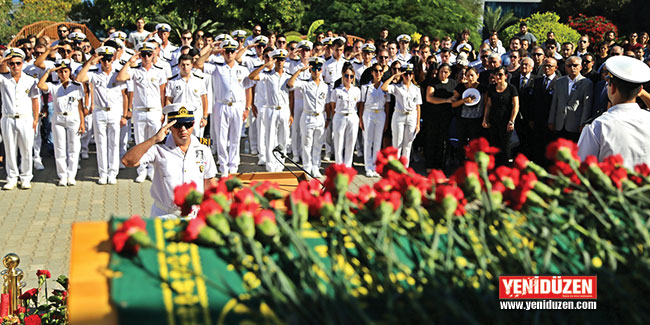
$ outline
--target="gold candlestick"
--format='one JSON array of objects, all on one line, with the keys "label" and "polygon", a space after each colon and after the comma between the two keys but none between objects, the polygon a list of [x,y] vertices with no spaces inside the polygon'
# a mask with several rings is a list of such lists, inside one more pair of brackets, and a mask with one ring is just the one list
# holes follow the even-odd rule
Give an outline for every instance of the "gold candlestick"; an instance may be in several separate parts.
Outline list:
[{"label": "gold candlestick", "polygon": [[3,257],[3,264],[7,269],[0,272],[0,276],[2,276],[3,280],[2,293],[9,294],[9,313],[14,314],[21,305],[19,297],[22,293],[22,288],[21,281],[24,275],[23,271],[17,267],[20,262],[19,256],[13,253],[9,253]]}]

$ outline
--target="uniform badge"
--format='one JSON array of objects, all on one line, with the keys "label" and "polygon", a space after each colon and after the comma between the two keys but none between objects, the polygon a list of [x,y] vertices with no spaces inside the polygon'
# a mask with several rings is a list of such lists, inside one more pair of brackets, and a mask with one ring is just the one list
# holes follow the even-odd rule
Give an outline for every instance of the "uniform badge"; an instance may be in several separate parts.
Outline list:
[{"label": "uniform badge", "polygon": [[202,165],[199,165],[199,169],[202,174],[204,171],[204,167],[205,169],[204,165],[200,164]]},{"label": "uniform badge", "polygon": [[151,82],[155,82],[155,78],[151,78]]},{"label": "uniform badge", "polygon": [[29,89],[26,89],[25,92],[27,94],[29,94]]},{"label": "uniform badge", "polygon": [[116,83],[114,82],[110,85],[113,87],[117,86],[116,85]]},{"label": "uniform badge", "polygon": [[198,93],[198,89],[194,89],[194,93]]}]

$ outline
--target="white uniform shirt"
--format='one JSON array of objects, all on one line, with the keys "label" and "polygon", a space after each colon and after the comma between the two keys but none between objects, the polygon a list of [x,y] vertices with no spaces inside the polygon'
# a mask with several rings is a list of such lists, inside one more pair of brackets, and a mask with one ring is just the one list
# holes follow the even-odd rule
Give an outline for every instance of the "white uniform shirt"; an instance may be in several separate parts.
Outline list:
[{"label": "white uniform shirt", "polygon": [[139,44],[141,44],[144,40],[150,33],[149,31],[143,30],[143,32],[139,33],[141,32],[134,31],[130,33],[127,40],[132,44],[133,44],[133,48],[137,48]]},{"label": "white uniform shirt", "polygon": [[642,109],[635,103],[626,103],[613,106],[590,124],[584,127],[578,142],[578,154],[583,161],[589,155],[595,155],[600,162],[610,155],[621,154],[624,160],[624,167],[633,170],[634,166],[644,163],[650,165],[650,112]]},{"label": "white uniform shirt", "polygon": [[78,111],[79,107],[79,101],[83,101],[84,97],[84,91],[82,85],[71,80],[66,88],[60,83],[46,83],[48,89],[44,92],[52,94],[54,111],[55,115],[67,115],[70,120],[79,120],[79,115]]},{"label": "white uniform shirt", "polygon": [[286,83],[291,76],[285,71],[280,75],[274,70],[269,71],[264,71],[259,74],[260,83],[266,83],[266,102],[267,106],[276,107],[289,108],[289,97],[288,90],[286,86]]},{"label": "white uniform shirt", "polygon": [[355,72],[355,79],[358,81],[366,69],[371,67],[372,65],[372,63],[367,66],[364,65],[362,61],[361,61],[356,60],[352,62],[352,65]]},{"label": "white uniform shirt", "polygon": [[173,77],[172,70],[170,63],[163,59],[159,59],[154,65],[162,68],[164,72],[167,79],[171,78]]},{"label": "white uniform shirt", "polygon": [[180,209],[174,203],[174,187],[194,181],[196,183],[198,191],[204,192],[204,179],[214,178],[217,172],[215,162],[210,150],[207,146],[200,144],[199,140],[192,134],[190,144],[185,154],[176,145],[172,135],[168,135],[164,144],[157,144],[151,147],[143,156],[140,160],[140,164],[153,164],[155,169],[154,177],[150,191],[150,193],[156,204],[169,211]]},{"label": "white uniform shirt", "polygon": [[396,58],[402,65],[406,64],[412,57],[413,56],[409,53],[402,53],[398,51]]},{"label": "white uniform shirt", "polygon": [[[195,108],[195,119],[198,113],[202,114],[203,110],[202,100],[201,97],[207,94],[206,84],[204,78],[192,72],[189,79],[187,81],[179,75],[176,76],[167,83],[166,88],[165,95],[172,98],[172,103],[185,103],[193,105]],[[204,117],[201,114],[199,118]]]},{"label": "white uniform shirt", "polygon": [[160,45],[160,50],[159,57],[169,60],[171,60],[172,56],[172,54],[178,47],[170,43],[168,43],[166,47],[163,47],[163,45]]},{"label": "white uniform shirt", "polygon": [[264,61],[256,55],[245,55],[242,59],[242,63],[240,63],[244,66],[251,72],[260,66],[264,64]]},{"label": "white uniform shirt", "polygon": [[141,66],[128,70],[129,75],[133,81],[133,108],[149,108],[162,109],[161,102],[160,86],[165,84],[167,80],[163,69],[157,65],[153,65],[148,71]]},{"label": "white uniform shirt", "polygon": [[387,93],[395,96],[395,110],[403,113],[416,111],[417,107],[416,105],[421,105],[422,103],[420,88],[411,83],[408,89],[401,83],[389,85]]},{"label": "white uniform shirt", "polygon": [[119,72],[115,70],[111,71],[107,74],[100,69],[99,71],[89,72],[88,75],[88,81],[93,87],[94,102],[95,112],[104,108],[110,108],[111,115],[115,110],[115,114],[121,116],[123,111],[123,99],[122,90],[126,88],[126,82],[118,82],[116,79]]},{"label": "white uniform shirt", "polygon": [[325,104],[328,102],[329,86],[321,79],[319,84],[317,84],[312,80],[305,81],[301,80],[296,80],[293,88],[296,94],[301,93],[303,100],[303,112],[319,114],[323,112]]},{"label": "white uniform shirt", "polygon": [[37,86],[37,80],[29,75],[23,72],[17,82],[15,80],[10,73],[0,74],[0,94],[2,102],[2,115],[14,115],[19,114],[29,118],[33,118],[32,102],[32,98],[36,98],[40,95]]},{"label": "white uniform shirt", "polygon": [[333,84],[337,80],[341,78],[343,65],[346,61],[342,56],[337,62],[332,56],[325,64],[323,68],[322,76],[324,81],[329,84]]},{"label": "white uniform shirt", "polygon": [[245,87],[244,82],[249,73],[249,70],[235,62],[232,68],[226,64],[204,65],[204,73],[211,75],[216,104],[219,102],[221,103],[228,102],[245,102],[246,97],[245,92],[246,87]]},{"label": "white uniform shirt", "polygon": [[[299,92],[294,92],[294,108],[297,107],[302,108],[304,99],[302,92],[298,91]],[[299,71],[299,70],[305,66],[302,61],[298,61],[289,67],[289,73],[293,75]],[[308,69],[300,73],[297,80],[307,81],[311,80],[311,74],[309,69]]]},{"label": "white uniform shirt", "polygon": [[356,105],[360,101],[361,97],[360,89],[355,86],[350,86],[350,90],[346,90],[342,83],[340,86],[334,89],[330,93],[330,98],[329,102],[335,103],[335,112],[338,113],[345,114],[356,113],[357,112]]},{"label": "white uniform shirt", "polygon": [[379,110],[384,111],[388,96],[385,92],[381,90],[381,83],[377,89],[372,83],[368,83],[361,87],[361,101],[364,102],[364,111],[369,110]]}]

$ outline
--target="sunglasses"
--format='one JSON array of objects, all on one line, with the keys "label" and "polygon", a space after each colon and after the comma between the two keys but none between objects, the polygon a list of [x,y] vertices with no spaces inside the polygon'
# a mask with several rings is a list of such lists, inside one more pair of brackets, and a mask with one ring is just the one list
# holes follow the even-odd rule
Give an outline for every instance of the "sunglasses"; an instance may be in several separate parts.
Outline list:
[{"label": "sunglasses", "polygon": [[8,65],[12,67],[14,66],[18,66],[22,65],[22,62],[9,62]]},{"label": "sunglasses", "polygon": [[508,56],[512,59],[517,59],[520,57],[518,56]]},{"label": "sunglasses", "polygon": [[151,52],[142,52],[140,53],[142,57],[149,57],[153,56],[153,53]]},{"label": "sunglasses", "polygon": [[226,48],[225,53],[230,54],[234,53],[236,51],[232,49],[227,49]]},{"label": "sunglasses", "polygon": [[192,40],[192,37],[181,37],[181,39],[186,40]]},{"label": "sunglasses", "polygon": [[348,79],[350,79],[354,78],[354,75],[352,74],[345,74],[344,77]]},{"label": "sunglasses", "polygon": [[288,49],[291,51],[295,51],[296,49],[296,47],[292,47]]},{"label": "sunglasses", "polygon": [[256,30],[252,30],[255,32],[261,33],[261,29],[254,29]]},{"label": "sunglasses", "polygon": [[565,66],[570,67],[578,67],[581,65],[577,64],[568,64]]},{"label": "sunglasses", "polygon": [[379,59],[388,59],[388,56],[378,56]]},{"label": "sunglasses", "polygon": [[64,53],[68,53],[68,54],[73,52],[72,50],[64,49],[60,49],[59,51]]},{"label": "sunglasses", "polygon": [[277,43],[281,44],[285,44],[286,42],[287,41],[282,41],[278,40]]},{"label": "sunglasses", "polygon": [[585,40],[580,40],[581,43],[587,43],[587,41]]},{"label": "sunglasses", "polygon": [[30,47],[22,47],[24,48],[20,48],[24,51],[31,51],[34,49]]},{"label": "sunglasses", "polygon": [[373,69],[372,72],[380,73],[384,70],[379,69]]},{"label": "sunglasses", "polygon": [[194,126],[194,122],[178,123],[178,122],[174,124],[173,127],[177,129],[182,129],[180,128],[185,127],[186,130],[188,130]]},{"label": "sunglasses", "polygon": [[103,57],[102,56],[101,61],[105,62],[109,62],[113,59],[111,58]]},{"label": "sunglasses", "polygon": [[506,75],[503,73],[499,73],[497,74],[495,75],[499,77],[503,77]]},{"label": "sunglasses", "polygon": [[533,53],[534,56],[544,56],[544,53]]},{"label": "sunglasses", "polygon": [[480,57],[484,59],[490,57],[487,55],[483,55]]},{"label": "sunglasses", "polygon": [[583,60],[582,63],[584,64],[588,64],[594,62],[591,60]]},{"label": "sunglasses", "polygon": [[312,66],[311,69],[313,71],[320,71],[322,70],[322,66]]}]

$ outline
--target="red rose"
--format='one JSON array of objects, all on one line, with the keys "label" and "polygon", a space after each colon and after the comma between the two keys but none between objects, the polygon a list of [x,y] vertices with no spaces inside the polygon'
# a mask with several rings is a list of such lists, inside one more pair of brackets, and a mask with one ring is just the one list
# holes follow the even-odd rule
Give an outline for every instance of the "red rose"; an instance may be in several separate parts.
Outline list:
[{"label": "red rose", "polygon": [[35,314],[34,314],[26,317],[25,316],[24,323],[26,325],[40,325],[41,323],[41,319],[39,315]]},{"label": "red rose", "polygon": [[33,288],[28,290],[19,296],[19,299],[28,300],[34,298],[38,295],[38,290],[37,288]]},{"label": "red rose", "polygon": [[50,271],[46,270],[38,270],[36,274],[38,276],[36,277],[44,276],[46,278],[51,278],[51,274]]}]

